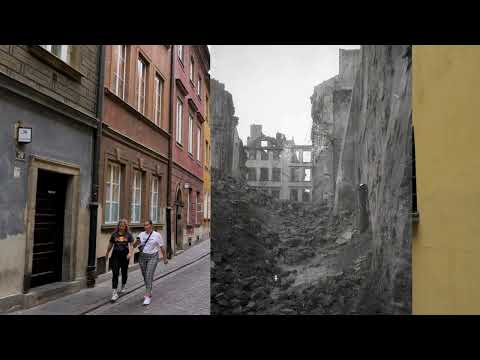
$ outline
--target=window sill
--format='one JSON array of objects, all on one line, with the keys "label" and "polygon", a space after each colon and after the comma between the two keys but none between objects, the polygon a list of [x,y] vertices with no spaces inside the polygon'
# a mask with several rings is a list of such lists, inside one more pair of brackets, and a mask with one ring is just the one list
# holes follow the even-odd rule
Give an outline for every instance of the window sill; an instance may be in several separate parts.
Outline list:
[{"label": "window sill", "polygon": [[31,45],[29,48],[30,52],[36,57],[45,63],[46,63],[60,72],[76,81],[81,81],[82,77],[86,77],[86,75],[80,71],[73,65],[67,63],[62,60],[45,49],[38,45]]}]

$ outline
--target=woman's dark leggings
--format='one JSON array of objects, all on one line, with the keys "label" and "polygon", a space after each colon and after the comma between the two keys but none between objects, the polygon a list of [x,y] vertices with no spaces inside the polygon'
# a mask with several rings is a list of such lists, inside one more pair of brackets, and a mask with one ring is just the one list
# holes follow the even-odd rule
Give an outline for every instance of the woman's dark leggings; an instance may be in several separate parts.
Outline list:
[{"label": "woman's dark leggings", "polygon": [[122,277],[122,285],[126,284],[128,276],[128,271],[129,261],[127,258],[127,253],[121,252],[113,252],[110,259],[112,266],[112,289],[117,289],[118,285],[118,280],[121,269]]}]

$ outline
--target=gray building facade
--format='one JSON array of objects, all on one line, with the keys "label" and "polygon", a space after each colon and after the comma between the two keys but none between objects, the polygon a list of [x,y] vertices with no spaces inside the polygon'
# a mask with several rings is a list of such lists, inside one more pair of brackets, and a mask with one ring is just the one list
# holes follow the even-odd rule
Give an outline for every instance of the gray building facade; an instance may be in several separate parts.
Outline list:
[{"label": "gray building facade", "polygon": [[[0,122],[2,126],[0,133],[0,229],[0,312],[30,307],[64,294],[78,290],[86,285],[93,161],[94,134],[97,127],[97,93],[99,77],[99,46],[95,45],[0,45]],[[26,135],[24,140],[18,133]]]}]

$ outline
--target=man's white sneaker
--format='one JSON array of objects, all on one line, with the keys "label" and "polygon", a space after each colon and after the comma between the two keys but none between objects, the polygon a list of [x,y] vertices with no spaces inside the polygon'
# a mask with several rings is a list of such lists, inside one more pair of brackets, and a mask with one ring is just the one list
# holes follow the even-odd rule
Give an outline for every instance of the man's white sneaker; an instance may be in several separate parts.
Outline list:
[{"label": "man's white sneaker", "polygon": [[144,305],[149,305],[151,302],[151,298],[149,297],[145,297],[143,304]]},{"label": "man's white sneaker", "polygon": [[117,291],[115,290],[114,289],[113,294],[111,300],[113,302],[117,300],[119,296],[118,295]]}]

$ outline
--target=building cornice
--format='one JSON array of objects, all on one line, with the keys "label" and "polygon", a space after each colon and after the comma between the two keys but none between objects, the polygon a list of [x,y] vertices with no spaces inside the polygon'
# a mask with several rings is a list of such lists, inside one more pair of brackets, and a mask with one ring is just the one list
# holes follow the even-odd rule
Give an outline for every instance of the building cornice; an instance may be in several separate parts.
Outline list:
[{"label": "building cornice", "polygon": [[35,89],[29,85],[18,79],[15,79],[5,74],[0,71],[0,87],[20,96],[52,110],[57,113],[65,116],[72,120],[83,124],[92,128],[97,128],[98,119],[85,111],[73,103],[65,101],[61,101],[55,98]]}]

